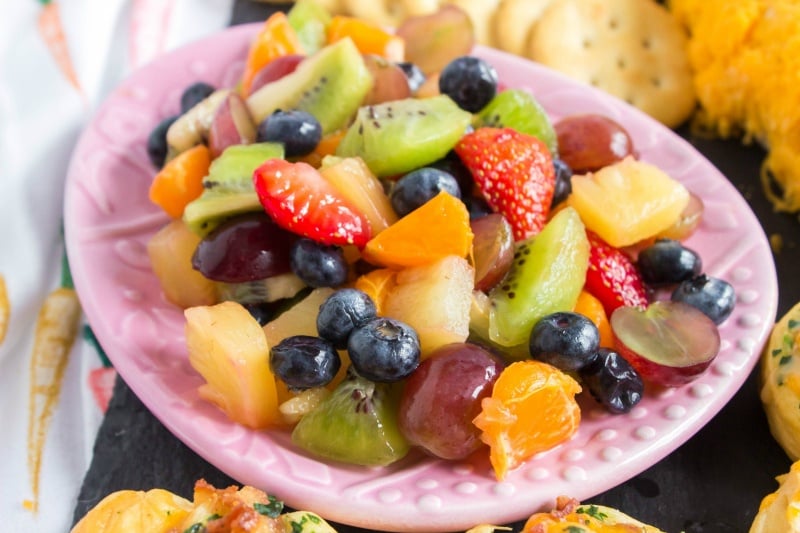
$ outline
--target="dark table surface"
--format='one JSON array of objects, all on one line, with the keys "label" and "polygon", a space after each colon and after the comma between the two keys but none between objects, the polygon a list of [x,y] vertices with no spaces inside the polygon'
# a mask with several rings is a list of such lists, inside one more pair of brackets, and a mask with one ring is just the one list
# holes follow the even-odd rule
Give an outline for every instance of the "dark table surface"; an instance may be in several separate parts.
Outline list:
[{"label": "dark table surface", "polygon": [[[625,483],[592,498],[590,502],[614,507],[670,533],[720,533],[748,531],[762,498],[778,487],[774,477],[788,471],[791,462],[771,437],[759,396],[757,376],[754,372],[725,408],[691,439],[661,461]],[[228,486],[237,482],[198,456],[174,437],[141,403],[122,380],[118,378],[108,411],[98,433],[93,458],[82,487],[74,514],[76,521],[105,496],[114,490],[164,488],[191,499],[194,482],[202,477],[216,486]],[[757,215],[768,237],[780,236],[783,245],[773,253],[779,281],[779,317],[800,300],[800,278],[797,274],[799,226],[797,216],[775,213],[761,190],[758,171],[765,152],[757,147],[745,147],[737,142],[694,138],[685,127],[678,132],[686,138],[733,182]],[[268,4],[239,0],[234,5],[230,24],[263,20],[275,8]],[[333,523],[340,532],[363,532],[368,530]],[[518,532],[523,522],[509,525]]]}]

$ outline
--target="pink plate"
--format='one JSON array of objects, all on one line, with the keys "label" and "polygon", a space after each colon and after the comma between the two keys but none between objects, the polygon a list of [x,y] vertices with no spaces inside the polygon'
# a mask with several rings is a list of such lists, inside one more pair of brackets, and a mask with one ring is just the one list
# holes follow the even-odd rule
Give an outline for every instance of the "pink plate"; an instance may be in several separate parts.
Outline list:
[{"label": "pink plate", "polygon": [[74,280],[89,321],[117,370],[142,401],[176,436],[203,457],[241,483],[255,485],[279,497],[292,507],[313,510],[330,520],[372,529],[395,531],[459,531],[479,523],[509,523],[551,505],[559,494],[584,500],[628,480],[676,449],[712,418],[738,390],[754,366],[775,318],[778,286],[770,248],[759,222],[739,193],[719,171],[680,137],[627,104],[518,57],[480,47],[475,52],[495,65],[505,86],[529,89],[555,119],[570,113],[595,112],[612,117],[628,128],[642,159],[657,165],[704,199],[706,211],[701,228],[688,244],[701,253],[707,273],[731,281],[739,297],[733,315],[721,326],[722,350],[710,369],[693,383],[680,388],[649,394],[630,414],[611,417],[585,398],[583,421],[574,439],[527,462],[498,483],[486,459],[462,463],[434,460],[414,453],[392,467],[372,469],[318,462],[293,446],[286,431],[250,431],[227,420],[221,412],[199,398],[196,391],[202,380],[188,364],[181,311],[165,301],[149,265],[145,248],[148,238],[168,221],[165,215],[148,201],[148,187],[154,172],[145,152],[146,137],[160,119],[177,111],[180,92],[193,81],[204,80],[220,86],[234,86],[241,71],[248,44],[259,25],[236,27],[182,48],[136,72],[109,96],[81,137],[69,169],[65,205],[66,240]]}]

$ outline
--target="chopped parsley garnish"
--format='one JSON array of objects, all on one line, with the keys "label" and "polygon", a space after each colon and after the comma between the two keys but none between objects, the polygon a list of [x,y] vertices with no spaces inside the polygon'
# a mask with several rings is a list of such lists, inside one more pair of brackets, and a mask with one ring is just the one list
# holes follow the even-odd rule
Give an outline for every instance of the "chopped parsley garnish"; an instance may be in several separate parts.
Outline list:
[{"label": "chopped parsley garnish", "polygon": [[789,329],[794,329],[800,325],[800,321],[796,319],[790,319],[787,324]]},{"label": "chopped parsley garnish", "polygon": [[602,522],[607,518],[607,514],[603,512],[595,505],[591,505],[583,507],[579,507],[576,512],[579,514],[586,514]]},{"label": "chopped parsley garnish", "polygon": [[183,533],[200,533],[206,530],[204,524],[198,522],[192,525],[186,529]]},{"label": "chopped parsley garnish", "polygon": [[277,518],[282,512],[284,507],[284,503],[273,496],[268,495],[269,503],[256,503],[252,506],[259,514],[267,516],[271,518]]},{"label": "chopped parsley garnish", "polygon": [[581,527],[571,525],[566,527],[567,528],[563,530],[564,532],[565,533],[586,533],[585,529]]},{"label": "chopped parsley garnish", "polygon": [[785,365],[791,362],[792,358],[792,355],[788,355],[781,357],[781,359],[779,361],[779,365]]}]

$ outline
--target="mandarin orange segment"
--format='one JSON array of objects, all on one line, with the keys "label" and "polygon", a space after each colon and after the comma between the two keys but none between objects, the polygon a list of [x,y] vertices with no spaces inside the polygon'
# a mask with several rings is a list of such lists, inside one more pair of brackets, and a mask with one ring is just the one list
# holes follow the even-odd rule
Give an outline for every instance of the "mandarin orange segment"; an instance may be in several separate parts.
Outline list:
[{"label": "mandarin orange segment", "polygon": [[580,420],[580,409],[575,398],[582,388],[572,377],[545,363],[530,360],[510,364],[500,375],[494,387],[491,397],[482,399],[482,412],[472,421],[482,431],[481,438],[490,448],[490,460],[498,480],[503,480],[508,472],[536,454],[550,449],[567,440],[577,431]]},{"label": "mandarin orange segment", "polygon": [[400,62],[405,60],[405,43],[402,38],[385,30],[379,26],[370,22],[352,17],[337,15],[332,18],[327,29],[327,40],[329,44],[347,37],[351,38],[358,49],[363,54],[372,54],[381,56],[392,62]]},{"label": "mandarin orange segment", "polygon": [[210,150],[205,146],[201,144],[182,152],[168,163],[157,173],[152,182],[149,191],[149,197],[152,202],[160,207],[171,217],[175,219],[180,218],[187,204],[201,195],[203,191],[203,179],[207,176],[211,160]]},{"label": "mandarin orange segment", "polygon": [[471,251],[473,236],[466,207],[460,200],[445,192],[439,194],[368,241],[362,252],[362,258],[375,265],[397,269],[425,265],[451,255],[466,257]]},{"label": "mandarin orange segment", "polygon": [[582,314],[591,320],[598,328],[600,335],[600,347],[614,348],[614,336],[609,322],[608,317],[602,304],[595,296],[582,289],[574,308],[574,312]]},{"label": "mandarin orange segment", "polygon": [[375,304],[378,316],[383,316],[385,309],[385,305],[386,297],[396,285],[396,271],[384,268],[371,271],[358,277],[354,284],[355,288],[361,290],[371,297]]},{"label": "mandarin orange segment", "polygon": [[304,51],[294,29],[290,24],[286,15],[282,12],[276,12],[267,19],[259,32],[252,42],[247,55],[244,71],[241,81],[241,92],[244,97],[249,96],[252,83],[257,73],[270,62],[279,57],[292,54],[303,54]]},{"label": "mandarin orange segment", "polygon": [[335,155],[338,146],[347,130],[343,129],[324,135],[313,151],[306,155],[298,158],[297,161],[301,161],[309,164],[315,168],[320,168],[323,160],[326,156],[331,156]]}]

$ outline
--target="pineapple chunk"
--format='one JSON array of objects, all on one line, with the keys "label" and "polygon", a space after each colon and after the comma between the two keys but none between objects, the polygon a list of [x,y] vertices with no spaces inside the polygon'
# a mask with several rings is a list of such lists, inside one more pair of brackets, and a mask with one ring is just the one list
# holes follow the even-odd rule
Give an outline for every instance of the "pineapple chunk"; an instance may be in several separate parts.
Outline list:
[{"label": "pineapple chunk", "polygon": [[155,234],[147,244],[147,250],[153,271],[158,279],[165,296],[168,301],[184,309],[189,307],[213,304],[217,302],[217,285],[192,267],[191,258],[201,238],[188,229],[182,220],[178,219],[170,222]]},{"label": "pineapple chunk", "polygon": [[609,244],[617,248],[631,245],[651,237],[668,228],[678,219],[689,201],[689,192],[684,186],[653,165],[629,157],[617,163],[606,167],[594,173],[572,176],[572,192],[567,202],[577,210],[586,227],[596,233]]},{"label": "pineapple chunk", "polygon": [[224,302],[216,305],[192,307],[183,311],[187,321],[185,329],[190,363],[207,382],[198,389],[200,396],[218,406],[229,418],[250,428],[261,429],[281,423],[275,378],[269,366],[269,347],[264,331],[258,323],[242,305],[234,302]]},{"label": "pineapple chunk", "polygon": [[426,265],[406,268],[396,274],[396,284],[386,297],[384,305],[385,315],[404,322],[415,329],[420,339],[422,358],[440,346],[455,342],[464,342],[469,335],[470,313],[474,280],[474,270],[467,260],[459,256],[451,255]]}]

